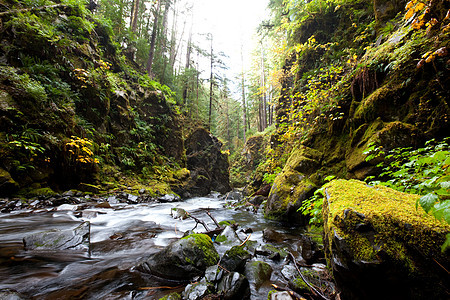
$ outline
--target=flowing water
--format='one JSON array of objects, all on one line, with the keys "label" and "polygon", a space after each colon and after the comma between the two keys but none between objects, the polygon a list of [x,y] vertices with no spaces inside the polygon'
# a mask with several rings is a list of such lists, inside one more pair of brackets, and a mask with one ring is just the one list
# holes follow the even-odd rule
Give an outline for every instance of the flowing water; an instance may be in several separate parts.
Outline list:
[{"label": "flowing water", "polygon": [[[156,289],[141,289],[164,285],[153,281],[133,268],[149,255],[165,247],[172,241],[183,236],[184,232],[195,228],[195,232],[205,232],[204,227],[190,218],[184,220],[174,219],[171,215],[172,208],[182,208],[198,218],[205,221],[210,229],[215,229],[214,223],[204,210],[208,209],[217,221],[234,220],[243,228],[251,228],[253,232],[250,239],[263,245],[262,230],[266,228],[275,228],[283,233],[297,234],[299,229],[282,227],[277,224],[264,219],[261,213],[226,208],[226,200],[211,195],[211,197],[193,198],[185,201],[166,203],[153,203],[132,205],[123,203],[111,204],[112,208],[87,208],[81,211],[78,206],[66,204],[53,208],[30,211],[23,210],[0,214],[0,289],[7,288],[15,290],[32,299],[157,299],[166,292]],[[54,229],[71,229],[79,225],[82,221],[89,221],[91,225],[90,244],[90,252],[70,250],[52,251],[25,251],[22,240],[28,234]],[[266,298],[270,284],[258,292],[252,291],[254,299]],[[221,255],[228,248],[220,246],[216,247]]]}]

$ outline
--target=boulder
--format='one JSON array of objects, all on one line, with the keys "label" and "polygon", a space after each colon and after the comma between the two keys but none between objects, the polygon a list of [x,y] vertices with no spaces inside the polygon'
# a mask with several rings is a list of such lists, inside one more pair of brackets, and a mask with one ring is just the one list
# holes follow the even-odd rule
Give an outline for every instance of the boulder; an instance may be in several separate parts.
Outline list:
[{"label": "boulder", "polygon": [[14,181],[9,172],[1,168],[0,169],[0,195],[3,196],[11,194],[17,191],[19,187],[19,185]]},{"label": "boulder", "polygon": [[187,285],[183,293],[183,299],[190,300],[196,300],[203,299],[204,297],[212,292],[214,288],[214,286],[206,282],[201,281],[203,282],[198,282],[190,284]]},{"label": "boulder", "polygon": [[90,233],[90,222],[86,221],[75,228],[70,230],[53,230],[35,233],[27,236],[23,238],[23,242],[25,250],[74,250],[89,249]]},{"label": "boulder", "polygon": [[226,245],[231,245],[235,246],[236,245],[240,245],[243,241],[240,239],[235,231],[232,226],[226,226],[222,233],[216,237],[215,242]]},{"label": "boulder", "polygon": [[271,275],[273,270],[271,266],[268,263],[260,261],[252,261],[247,263],[245,266],[245,275],[249,281],[249,283],[255,287],[255,289],[259,289],[264,282],[270,280]]},{"label": "boulder", "polygon": [[216,191],[224,194],[231,191],[229,180],[229,170],[228,156],[221,151],[222,143],[215,137],[209,133],[206,129],[198,128],[185,141],[187,161],[187,167],[190,172],[190,178],[188,183],[184,187],[175,188],[178,194],[183,194],[187,192],[193,196],[206,196],[212,191]]},{"label": "boulder", "polygon": [[191,234],[172,243],[162,250],[150,256],[145,262],[138,266],[139,270],[145,273],[148,273],[154,276],[175,281],[184,282],[204,274],[207,267],[214,265],[218,262],[219,256],[210,237],[204,234]]},{"label": "boulder", "polygon": [[352,180],[336,180],[324,186],[326,197],[323,210],[325,236],[324,241],[326,256],[332,266],[334,277],[344,299],[446,299],[450,279],[446,271],[450,266],[448,251],[442,254],[441,248],[450,230],[450,226],[425,213],[421,207],[415,207],[419,196],[402,193],[382,186],[369,186],[363,182]]},{"label": "boulder", "polygon": [[243,275],[236,272],[232,272],[225,275],[219,283],[218,286],[218,294],[222,294],[223,300],[243,300],[250,299],[250,287],[247,278]]},{"label": "boulder", "polygon": [[316,185],[307,176],[313,174],[320,166],[320,162],[322,158],[322,153],[316,150],[303,146],[293,150],[288,160],[281,173],[277,175],[272,186],[265,209],[265,217],[272,219],[276,219],[282,221],[292,221],[301,224],[306,224],[307,220],[298,210],[301,206],[304,200],[313,195]]},{"label": "boulder", "polygon": [[227,270],[231,272],[243,272],[247,261],[252,257],[250,253],[243,248],[245,246],[235,246],[228,250],[227,250],[221,259],[219,263],[219,264]]}]

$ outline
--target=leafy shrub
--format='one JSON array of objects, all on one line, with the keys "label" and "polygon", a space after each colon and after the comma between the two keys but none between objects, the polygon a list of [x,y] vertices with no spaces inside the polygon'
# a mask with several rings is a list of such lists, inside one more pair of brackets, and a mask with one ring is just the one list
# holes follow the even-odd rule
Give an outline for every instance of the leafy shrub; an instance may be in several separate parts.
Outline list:
[{"label": "leafy shrub", "polygon": [[[387,154],[382,162],[377,165],[384,171],[379,175],[378,179],[372,176],[366,179],[371,184],[383,185],[401,191],[423,195],[417,202],[426,212],[434,215],[437,219],[442,220],[450,224],[450,176],[449,172],[450,160],[450,149],[449,144],[450,138],[447,138],[442,141],[438,142],[433,139],[427,142],[423,148],[415,149],[409,148],[397,148],[385,153],[380,148],[375,145],[370,145],[369,148],[365,153],[370,155],[365,159],[368,161]],[[448,234],[446,243],[442,246],[445,248],[450,246],[450,234]]]}]

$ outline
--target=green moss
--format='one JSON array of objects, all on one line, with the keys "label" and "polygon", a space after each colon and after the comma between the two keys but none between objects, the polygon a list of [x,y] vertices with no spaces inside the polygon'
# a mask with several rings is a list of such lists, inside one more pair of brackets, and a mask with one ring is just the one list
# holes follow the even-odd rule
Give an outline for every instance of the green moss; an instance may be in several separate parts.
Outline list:
[{"label": "green moss", "polygon": [[[441,258],[440,246],[445,241],[445,236],[450,230],[450,226],[426,214],[420,207],[416,210],[416,201],[421,196],[402,193],[383,186],[369,186],[363,182],[352,180],[336,180],[324,186],[326,193],[329,197],[325,202],[324,209],[325,230],[328,241],[327,246],[332,248],[334,233],[343,239],[350,249],[353,259],[364,261],[372,261],[377,260],[377,256],[381,250],[395,261],[406,267],[411,271],[415,270],[414,261],[409,249],[416,249],[428,257]],[[371,234],[366,234],[364,230],[358,230],[362,227],[370,228]],[[331,248],[327,251],[331,253]]]},{"label": "green moss", "polygon": [[233,246],[233,247],[229,249],[226,253],[227,256],[231,258],[235,257],[239,257],[241,258],[245,257],[249,255],[249,252],[244,249],[244,246]]},{"label": "green moss", "polygon": [[[194,243],[203,253],[205,257],[205,262],[209,265],[213,265],[217,263],[219,259],[219,256],[217,252],[214,247],[213,243],[211,239],[208,235],[204,234],[192,234],[185,237],[181,239],[188,239]],[[186,258],[186,261],[191,264],[192,264],[192,260],[191,262],[189,258]]]},{"label": "green moss", "polygon": [[172,293],[168,295],[167,295],[162,298],[158,299],[161,300],[181,300],[182,298],[181,294],[177,293]]}]

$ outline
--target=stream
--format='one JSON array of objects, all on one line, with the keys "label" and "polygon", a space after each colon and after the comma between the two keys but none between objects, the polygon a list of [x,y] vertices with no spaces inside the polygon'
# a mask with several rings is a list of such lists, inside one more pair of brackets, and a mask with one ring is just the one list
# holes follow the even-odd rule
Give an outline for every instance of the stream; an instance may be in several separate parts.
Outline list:
[{"label": "stream", "polygon": [[[110,207],[104,208],[91,205],[63,204],[53,208],[29,209],[14,210],[8,213],[0,213],[0,289],[12,289],[31,299],[157,299],[173,291],[181,292],[185,288],[171,289],[142,289],[167,285],[155,282],[133,268],[149,255],[158,251],[173,241],[183,236],[184,232],[195,228],[194,232],[202,232],[206,230],[191,218],[183,219],[174,219],[171,214],[172,208],[182,208],[197,218],[206,222],[209,228],[215,229],[214,221],[205,213],[206,208],[217,221],[233,220],[239,224],[238,230],[252,228],[250,240],[257,242],[259,246],[264,245],[263,230],[268,228],[289,236],[298,236],[302,231],[295,227],[285,227],[278,223],[264,219],[261,210],[254,212],[229,208],[231,202],[217,195],[212,195],[208,197],[194,198],[179,202],[129,204],[118,201],[109,201]],[[90,221],[90,251],[84,250],[25,250],[22,239],[27,235],[53,229],[70,230],[84,221]],[[274,270],[271,280],[258,289],[252,288],[252,299],[266,299],[272,283],[282,280],[280,273],[284,260],[274,261],[258,255],[254,260],[264,260],[271,264]],[[278,241],[278,247],[292,247],[292,240]],[[222,245],[215,246],[221,256],[228,248]],[[244,238],[245,234],[241,232],[240,237]]]}]

